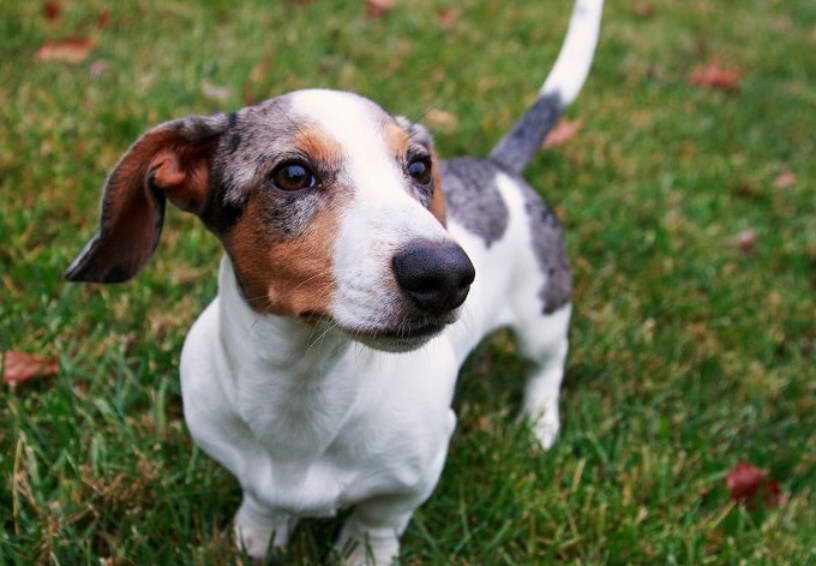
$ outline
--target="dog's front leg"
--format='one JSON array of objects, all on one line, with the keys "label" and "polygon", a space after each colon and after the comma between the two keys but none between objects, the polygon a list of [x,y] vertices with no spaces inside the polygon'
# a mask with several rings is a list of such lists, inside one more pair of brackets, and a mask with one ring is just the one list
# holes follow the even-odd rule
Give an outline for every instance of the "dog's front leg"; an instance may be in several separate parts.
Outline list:
[{"label": "dog's front leg", "polygon": [[390,566],[399,555],[399,539],[406,527],[414,511],[422,501],[414,497],[402,496],[382,496],[358,504],[344,525],[336,545],[336,549],[345,566]]},{"label": "dog's front leg", "polygon": [[298,519],[288,514],[271,512],[256,502],[252,496],[245,491],[242,503],[235,517],[234,526],[236,544],[252,558],[256,560],[261,560],[265,558],[271,542],[273,548],[283,549],[286,545]]}]

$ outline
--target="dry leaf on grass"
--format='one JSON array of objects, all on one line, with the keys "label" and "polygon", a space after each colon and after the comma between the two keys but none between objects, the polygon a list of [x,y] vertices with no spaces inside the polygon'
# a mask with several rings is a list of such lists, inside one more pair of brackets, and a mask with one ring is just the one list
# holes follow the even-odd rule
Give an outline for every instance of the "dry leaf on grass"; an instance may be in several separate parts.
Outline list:
[{"label": "dry leaf on grass", "polygon": [[450,8],[438,11],[436,19],[438,23],[442,28],[450,30],[455,27],[462,10],[461,6],[455,6]]},{"label": "dry leaf on grass", "polygon": [[91,39],[82,37],[73,37],[44,43],[35,54],[36,61],[58,61],[76,64],[80,63],[86,59],[94,48],[95,44]]},{"label": "dry leaf on grass", "polygon": [[430,127],[445,133],[450,133],[458,129],[459,123],[458,117],[454,114],[444,110],[432,108],[426,112],[423,122]]},{"label": "dry leaf on grass", "polygon": [[768,507],[778,507],[782,501],[781,491],[778,482],[768,476],[767,472],[746,462],[739,462],[729,471],[726,477],[726,483],[730,491],[732,501],[744,505],[750,509],[755,508],[758,500]]},{"label": "dry leaf on grass", "polygon": [[102,11],[97,18],[96,24],[97,28],[101,29],[105,29],[109,26],[111,17],[110,11]]},{"label": "dry leaf on grass", "polygon": [[757,232],[753,229],[747,229],[736,235],[730,242],[731,247],[735,248],[746,254],[751,253],[754,249],[757,239]]},{"label": "dry leaf on grass", "polygon": [[574,137],[583,125],[583,120],[579,119],[574,120],[562,119],[558,123],[549,133],[543,143],[542,147],[546,149],[560,145],[568,141]]},{"label": "dry leaf on grass", "polygon": [[3,356],[3,380],[6,385],[15,386],[34,378],[50,377],[56,374],[58,370],[58,364],[56,358],[45,358],[23,352],[15,351],[7,351]]},{"label": "dry leaf on grass", "polygon": [[368,19],[376,19],[380,18],[394,7],[395,3],[395,0],[365,0],[365,14]]},{"label": "dry leaf on grass", "polygon": [[649,18],[653,16],[655,12],[655,6],[650,2],[640,2],[634,9],[634,14],[641,18]]},{"label": "dry leaf on grass", "polygon": [[721,65],[720,58],[716,56],[711,58],[707,64],[699,66],[692,70],[689,76],[689,83],[695,86],[715,89],[729,92],[733,92],[739,89],[742,75],[741,70],[734,68],[726,68]]},{"label": "dry leaf on grass", "polygon": [[773,187],[776,189],[785,189],[790,187],[796,184],[797,180],[796,174],[790,170],[786,170],[776,177],[773,183]]},{"label": "dry leaf on grass", "polygon": [[60,18],[62,12],[62,8],[59,2],[53,1],[47,1],[42,4],[42,8],[43,14],[46,19],[50,21],[54,21]]}]

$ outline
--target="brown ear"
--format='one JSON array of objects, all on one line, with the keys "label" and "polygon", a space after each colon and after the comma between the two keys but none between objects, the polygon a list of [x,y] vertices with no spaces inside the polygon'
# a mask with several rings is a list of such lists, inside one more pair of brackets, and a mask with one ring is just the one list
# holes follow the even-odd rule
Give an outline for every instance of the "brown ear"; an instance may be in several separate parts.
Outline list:
[{"label": "brown ear", "polygon": [[65,275],[69,281],[112,283],[123,282],[133,277],[144,267],[156,248],[162,228],[166,197],[185,211],[200,213],[204,206],[209,188],[209,165],[221,133],[227,128],[228,118],[223,113],[206,117],[191,117],[162,124],[150,130],[135,142],[114,168],[106,183],[102,197],[100,228],[67,269]]}]

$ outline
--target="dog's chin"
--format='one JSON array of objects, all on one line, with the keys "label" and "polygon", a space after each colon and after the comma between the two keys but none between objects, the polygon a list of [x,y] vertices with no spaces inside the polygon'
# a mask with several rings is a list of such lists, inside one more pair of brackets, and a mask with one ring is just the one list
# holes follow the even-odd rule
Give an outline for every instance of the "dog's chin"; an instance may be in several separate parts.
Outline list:
[{"label": "dog's chin", "polygon": [[373,349],[393,353],[408,352],[418,349],[440,334],[451,321],[440,321],[416,326],[409,326],[402,324],[393,328],[355,328],[341,327],[350,338]]}]

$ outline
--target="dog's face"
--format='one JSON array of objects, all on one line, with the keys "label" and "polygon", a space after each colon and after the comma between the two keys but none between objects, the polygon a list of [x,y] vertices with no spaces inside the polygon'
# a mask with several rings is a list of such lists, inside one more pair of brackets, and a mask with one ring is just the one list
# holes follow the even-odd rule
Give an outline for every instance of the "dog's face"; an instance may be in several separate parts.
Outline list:
[{"label": "dog's face", "polygon": [[118,163],[106,185],[100,231],[69,268],[68,279],[113,282],[127,280],[138,272],[153,253],[161,227],[165,196],[181,208],[195,213],[221,240],[231,260],[246,302],[257,312],[327,321],[370,345],[385,349],[408,349],[419,346],[454,319],[473,279],[473,268],[463,250],[451,240],[445,229],[445,208],[431,139],[423,128],[395,118],[367,99],[345,92],[309,90],[288,94],[228,115],[187,118],[157,126],[140,139]]}]

